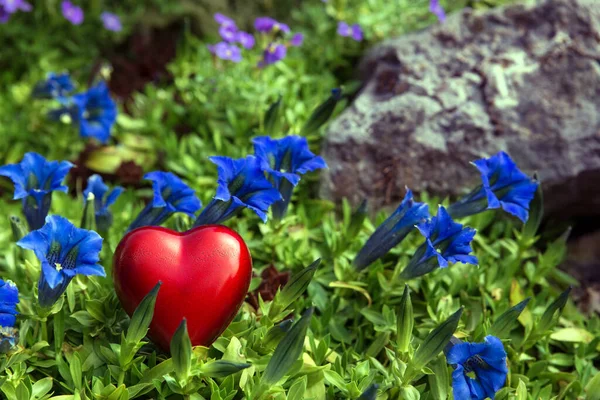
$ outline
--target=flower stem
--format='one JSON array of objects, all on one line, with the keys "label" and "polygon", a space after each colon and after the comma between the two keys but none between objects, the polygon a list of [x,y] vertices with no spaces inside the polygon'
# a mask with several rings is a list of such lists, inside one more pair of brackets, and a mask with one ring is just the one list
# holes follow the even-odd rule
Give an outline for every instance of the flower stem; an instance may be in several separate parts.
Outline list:
[{"label": "flower stem", "polygon": [[40,320],[41,324],[41,329],[42,341],[48,341],[47,319],[47,318],[44,317],[44,318]]}]

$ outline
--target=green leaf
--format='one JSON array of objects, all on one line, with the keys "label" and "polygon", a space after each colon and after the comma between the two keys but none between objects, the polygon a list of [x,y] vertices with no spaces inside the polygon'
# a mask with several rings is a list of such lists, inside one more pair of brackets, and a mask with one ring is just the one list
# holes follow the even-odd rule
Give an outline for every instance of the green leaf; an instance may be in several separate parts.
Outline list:
[{"label": "green leaf", "polygon": [[242,363],[223,360],[219,360],[210,362],[203,365],[200,369],[201,373],[206,376],[213,378],[222,378],[236,373],[251,366],[251,364],[247,363]]},{"label": "green leaf", "polygon": [[321,259],[318,259],[298,273],[293,275],[290,280],[285,286],[277,298],[276,301],[279,310],[284,310],[304,293],[311,281],[315,273],[321,262]]},{"label": "green leaf", "polygon": [[48,377],[41,379],[34,383],[32,387],[32,397],[37,398],[43,397],[45,395],[52,389],[53,383],[53,378],[49,377]]},{"label": "green leaf", "polygon": [[527,221],[523,227],[523,235],[525,239],[529,239],[534,238],[536,234],[541,223],[544,211],[543,202],[543,196],[542,185],[538,178],[537,174],[534,174],[533,179],[538,182],[538,186],[536,191],[534,197],[530,203],[529,208],[529,217]]},{"label": "green leaf", "polygon": [[16,243],[18,241],[26,235],[27,235],[28,231],[28,230],[25,225],[19,217],[15,216],[11,216],[10,218],[10,222],[13,239]]},{"label": "green leaf", "polygon": [[300,135],[306,136],[318,130],[323,125],[326,123],[333,113],[337,104],[342,98],[342,89],[333,89],[330,97],[315,109],[301,130]]},{"label": "green leaf", "polygon": [[347,239],[352,239],[357,236],[361,229],[364,223],[364,221],[367,215],[367,201],[365,198],[361,203],[352,215],[350,221],[348,228],[346,231],[345,235]]},{"label": "green leaf", "polygon": [[189,376],[191,365],[192,346],[187,329],[187,320],[184,318],[175,332],[170,343],[170,349],[176,376],[179,382],[184,382],[183,387]]},{"label": "green leaf", "polygon": [[528,399],[527,394],[527,388],[525,383],[521,380],[519,380],[519,381],[516,392],[516,400],[526,400]]},{"label": "green leaf", "polygon": [[505,312],[498,317],[491,326],[489,330],[488,334],[495,336],[501,339],[507,338],[515,323],[517,322],[518,318],[529,302],[531,298],[527,298]]},{"label": "green leaf", "polygon": [[587,400],[600,400],[600,372],[599,372],[594,375],[594,376],[588,383],[585,387],[585,391],[587,394]]},{"label": "green leaf", "polygon": [[420,392],[413,386],[409,385],[407,386],[402,387],[401,386],[399,399],[408,400],[420,400]]},{"label": "green leaf", "polygon": [[81,391],[83,383],[82,372],[81,361],[78,353],[74,353],[70,361],[70,366],[69,364],[70,372],[71,376],[76,389]]},{"label": "green leaf", "polygon": [[271,104],[264,117],[264,133],[270,136],[276,133],[276,129],[278,128],[281,117],[282,103],[282,97],[283,96],[279,95],[278,99],[275,103]]},{"label": "green leaf", "polygon": [[326,382],[338,388],[339,390],[344,391],[346,390],[346,383],[344,379],[335,371],[331,370],[324,370],[323,373],[324,373]]},{"label": "green leaf", "polygon": [[130,343],[138,343],[145,337],[153,317],[155,305],[159,290],[162,283],[159,281],[149,293],[145,296],[137,307],[132,316],[126,335],[126,341]]},{"label": "green leaf", "polygon": [[307,376],[303,376],[296,380],[290,387],[287,394],[287,400],[304,400],[304,395],[306,390],[307,384]]},{"label": "green leaf", "polygon": [[555,315],[560,315],[567,302],[572,288],[570,287],[565,291],[552,303],[548,307],[543,314],[540,321],[536,327],[536,331],[541,334],[547,331],[554,325]]},{"label": "green leaf", "polygon": [[311,307],[303,313],[301,318],[290,330],[281,341],[278,345],[273,354],[262,377],[263,382],[269,385],[276,383],[287,374],[302,353],[304,341],[310,323],[314,308]]},{"label": "green leaf", "polygon": [[456,330],[464,308],[460,308],[445,321],[436,328],[430,332],[423,342],[416,351],[410,365],[417,371],[424,367],[427,363],[439,354],[449,342],[451,338]]},{"label": "green leaf", "polygon": [[582,328],[577,328],[573,327],[571,328],[567,328],[561,329],[551,334],[550,337],[551,339],[563,342],[586,343],[590,343],[594,339],[594,335],[588,331]]},{"label": "green leaf", "polygon": [[397,345],[399,353],[403,353],[408,352],[412,336],[414,324],[414,314],[408,285],[405,285],[404,291],[399,305],[397,317]]},{"label": "green leaf", "polygon": [[448,389],[450,386],[450,376],[448,370],[448,366],[445,357],[439,356],[430,364],[433,374],[427,375],[430,388],[430,392],[434,400],[446,400],[448,397]]},{"label": "green leaf", "polygon": [[81,228],[84,229],[96,231],[95,208],[95,195],[91,192],[89,192],[85,202],[83,214],[81,224]]}]

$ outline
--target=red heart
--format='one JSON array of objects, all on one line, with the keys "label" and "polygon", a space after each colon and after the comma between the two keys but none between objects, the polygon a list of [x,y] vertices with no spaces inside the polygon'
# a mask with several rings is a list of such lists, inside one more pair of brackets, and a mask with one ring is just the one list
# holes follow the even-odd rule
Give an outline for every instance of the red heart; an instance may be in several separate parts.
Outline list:
[{"label": "red heart", "polygon": [[126,312],[131,316],[142,299],[161,280],[162,284],[158,294],[153,318],[149,331],[150,338],[164,350],[168,350],[172,336],[184,317],[187,321],[188,332],[193,345],[210,345],[225,329],[236,315],[244,300],[249,287],[252,271],[251,255],[244,241],[237,233],[226,227],[217,225],[199,226],[182,234],[162,227],[143,227],[130,232],[121,240],[114,255],[113,274],[117,294]]}]

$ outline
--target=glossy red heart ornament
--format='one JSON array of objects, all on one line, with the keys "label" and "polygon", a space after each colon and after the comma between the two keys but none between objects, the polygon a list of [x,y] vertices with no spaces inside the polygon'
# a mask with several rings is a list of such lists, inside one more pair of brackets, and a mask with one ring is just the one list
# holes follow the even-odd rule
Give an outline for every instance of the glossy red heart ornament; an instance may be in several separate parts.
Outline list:
[{"label": "glossy red heart ornament", "polygon": [[113,276],[117,295],[126,312],[131,316],[142,299],[161,280],[162,284],[158,294],[153,318],[148,334],[155,344],[168,351],[172,336],[184,317],[187,321],[188,332],[193,345],[210,345],[227,327],[243,303],[249,287],[252,271],[251,255],[244,241],[237,233],[226,227],[218,225],[207,225],[182,233],[159,227],[143,227],[132,231],[121,240],[114,255]]}]

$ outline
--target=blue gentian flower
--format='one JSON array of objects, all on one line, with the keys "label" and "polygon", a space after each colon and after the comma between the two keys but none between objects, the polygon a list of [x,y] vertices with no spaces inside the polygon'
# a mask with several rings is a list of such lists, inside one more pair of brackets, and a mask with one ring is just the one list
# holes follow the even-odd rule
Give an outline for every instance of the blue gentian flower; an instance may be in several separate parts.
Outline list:
[{"label": "blue gentian flower", "polygon": [[0,327],[14,327],[16,320],[16,316],[18,313],[16,309],[16,304],[19,303],[18,294],[18,289],[13,282],[0,279]]},{"label": "blue gentian flower", "polygon": [[37,84],[33,91],[32,96],[36,98],[45,98],[49,99],[56,98],[60,99],[65,97],[74,90],[74,86],[68,73],[57,74],[53,73],[49,73],[46,80]]},{"label": "blue gentian flower", "polygon": [[113,188],[109,193],[108,190],[108,186],[103,181],[102,177],[94,173],[88,180],[87,188],[83,191],[84,198],[84,202],[90,192],[94,195],[94,202],[96,226],[97,226],[99,232],[106,232],[112,224],[112,215],[108,208],[115,202],[124,189],[118,186]]},{"label": "blue gentian flower", "polygon": [[374,232],[357,255],[353,263],[356,269],[361,270],[365,268],[378,259],[386,254],[404,239],[417,224],[429,218],[428,205],[414,201],[412,192],[408,188],[405,197],[399,206]]},{"label": "blue gentian flower", "polygon": [[140,213],[134,222],[129,226],[128,231],[145,226],[151,226],[160,225],[173,214],[176,212],[181,212],[193,217],[195,212],[201,208],[201,202],[196,196],[194,191],[178,177],[170,172],[155,171],[145,174],[144,179],[152,181],[153,193],[153,198]]},{"label": "blue gentian flower", "polygon": [[465,227],[460,223],[454,222],[444,207],[440,205],[437,216],[436,216],[418,225],[417,227],[421,234],[425,237],[426,241],[418,248],[401,275],[402,278],[409,279],[421,276],[432,271],[437,267],[444,268],[448,267],[449,263],[454,263],[459,262],[477,265],[478,261],[476,257],[469,254],[473,251],[470,245],[474,237],[476,232],[473,228]]},{"label": "blue gentian flower", "polygon": [[202,212],[195,222],[194,226],[213,224],[218,224],[232,217],[244,208],[248,208],[255,212],[265,223],[267,219],[267,210],[273,203],[281,199],[281,195],[266,178],[263,171],[259,160],[252,155],[241,159],[233,159],[226,157],[216,156],[209,159],[217,165],[218,175],[218,185],[216,194],[211,202]]},{"label": "blue gentian flower", "polygon": [[18,313],[16,309],[16,304],[19,303],[18,293],[18,289],[13,282],[0,279],[0,353],[5,353],[14,346],[16,337],[16,332],[14,328],[16,321],[16,316]]},{"label": "blue gentian flower", "polygon": [[80,134],[83,138],[93,137],[102,143],[106,143],[110,137],[112,127],[116,121],[117,113],[117,107],[114,101],[110,98],[108,87],[104,82],[100,82],[95,86],[82,93],[73,96],[72,100],[75,106],[74,111],[71,116],[75,122],[79,124]]},{"label": "blue gentian flower", "polygon": [[22,199],[23,211],[31,231],[42,227],[51,205],[51,195],[53,191],[57,191],[68,192],[68,187],[62,183],[66,175],[73,166],[70,162],[64,161],[48,161],[42,156],[34,152],[30,152],[25,154],[22,161],[17,164],[11,164],[0,167],[0,176],[10,177],[15,187],[13,199]]},{"label": "blue gentian flower", "polygon": [[521,172],[506,152],[500,152],[490,158],[477,160],[472,163],[480,170],[483,185],[475,188],[472,192],[449,207],[448,212],[454,219],[476,214],[485,210],[501,208],[507,212],[517,217],[523,222],[527,221],[530,202],[533,198],[538,186],[538,182]]},{"label": "blue gentian flower", "polygon": [[309,149],[307,140],[304,137],[292,135],[281,139],[274,140],[267,136],[258,137],[253,140],[255,154],[259,161],[262,170],[266,172],[269,179],[282,196],[282,200],[278,201],[273,204],[273,214],[276,219],[281,219],[287,211],[291,198],[293,187],[297,185],[300,180],[300,176],[310,171],[318,169],[327,168],[327,164],[322,157],[314,155]]},{"label": "blue gentian flower", "polygon": [[22,248],[32,250],[41,262],[41,274],[38,283],[38,299],[41,306],[50,307],[58,300],[72,279],[78,274],[89,276],[93,275],[106,277],[104,269],[98,262],[103,240],[96,232],[78,228],[63,217],[53,215],[47,217],[45,225],[40,229],[31,232],[16,243]]},{"label": "blue gentian flower", "polygon": [[452,383],[454,398],[463,400],[483,400],[487,398],[494,399],[496,393],[504,386],[508,372],[506,361],[507,355],[501,340],[493,336],[486,336],[483,343],[473,343],[463,342],[453,337],[451,342],[445,350],[447,362],[453,366]]}]

